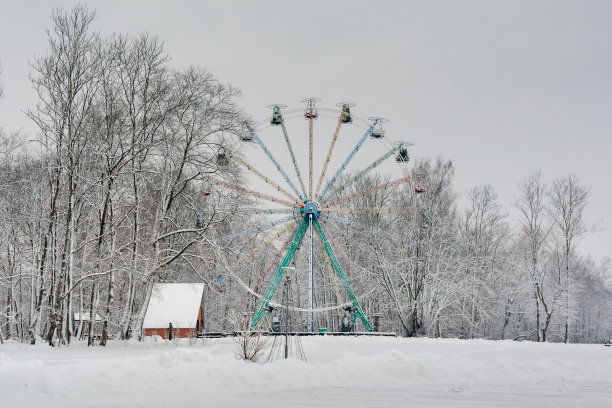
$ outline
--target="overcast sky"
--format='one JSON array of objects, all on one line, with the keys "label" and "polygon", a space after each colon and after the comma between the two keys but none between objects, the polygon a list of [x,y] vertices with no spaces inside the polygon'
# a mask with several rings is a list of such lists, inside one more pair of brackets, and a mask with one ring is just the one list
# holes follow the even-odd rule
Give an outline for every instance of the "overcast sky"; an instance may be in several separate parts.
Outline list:
[{"label": "overcast sky", "polygon": [[[611,174],[612,136],[612,1],[399,1],[395,2],[373,1],[277,1],[88,1],[100,14],[95,26],[106,36],[116,32],[136,34],[145,31],[160,35],[176,67],[203,65],[222,80],[242,89],[241,105],[257,119],[270,114],[265,105],[278,102],[297,107],[302,97],[319,96],[326,107],[347,99],[357,104],[355,111],[361,116],[381,115],[389,119],[386,132],[395,140],[406,139],[414,143],[412,153],[414,157],[451,159],[456,167],[456,187],[460,195],[473,186],[492,183],[511,219],[516,217],[511,205],[517,194],[517,182],[541,168],[546,180],[573,173],[592,190],[586,217],[590,225],[598,223],[601,231],[592,233],[583,240],[582,250],[598,259],[612,255]],[[52,5],[72,7],[74,1],[0,1],[0,58],[4,71],[0,78],[6,93],[0,101],[0,126],[23,130],[33,137],[35,130],[21,111],[35,105],[35,97],[27,78],[29,60],[46,52],[46,30]]]}]

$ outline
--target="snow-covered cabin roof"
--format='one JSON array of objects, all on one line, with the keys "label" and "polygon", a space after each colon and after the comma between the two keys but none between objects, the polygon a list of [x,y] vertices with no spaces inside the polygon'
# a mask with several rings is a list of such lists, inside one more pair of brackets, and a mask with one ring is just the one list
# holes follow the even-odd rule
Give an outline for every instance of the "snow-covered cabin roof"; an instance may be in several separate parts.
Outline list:
[{"label": "snow-covered cabin roof", "polygon": [[143,328],[166,328],[171,322],[174,328],[195,328],[204,288],[204,283],[160,283],[154,285],[144,321]]}]

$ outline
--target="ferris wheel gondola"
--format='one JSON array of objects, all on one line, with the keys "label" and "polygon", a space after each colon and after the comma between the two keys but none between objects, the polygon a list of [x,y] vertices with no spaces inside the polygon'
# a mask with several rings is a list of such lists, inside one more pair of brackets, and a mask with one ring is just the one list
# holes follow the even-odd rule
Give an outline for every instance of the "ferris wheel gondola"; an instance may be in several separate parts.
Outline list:
[{"label": "ferris wheel gondola", "polygon": [[370,137],[374,139],[380,139],[384,137],[385,135],[385,130],[382,125],[384,123],[388,122],[388,120],[384,118],[380,117],[369,117],[368,119],[376,123],[375,127],[373,128],[371,132]]},{"label": "ferris wheel gondola", "polygon": [[350,111],[350,108],[355,106],[355,104],[350,102],[342,102],[336,105],[340,107],[341,107],[342,111],[341,122],[344,124],[348,124],[353,122],[353,118]]}]

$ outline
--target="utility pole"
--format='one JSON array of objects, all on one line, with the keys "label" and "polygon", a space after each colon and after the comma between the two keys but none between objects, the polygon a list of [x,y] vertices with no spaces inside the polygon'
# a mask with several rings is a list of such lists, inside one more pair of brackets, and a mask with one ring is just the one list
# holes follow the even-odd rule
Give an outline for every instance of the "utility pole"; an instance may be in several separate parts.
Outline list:
[{"label": "utility pole", "polygon": [[288,357],[288,342],[289,320],[289,291],[290,277],[287,273],[284,286],[284,290],[285,318],[285,337],[284,354],[286,360]]},{"label": "utility pole", "polygon": [[285,326],[284,335],[285,337],[284,354],[286,360],[288,357],[288,343],[289,321],[289,290],[291,278],[288,272],[290,270],[295,270],[295,267],[287,266],[282,268],[286,274],[285,282],[284,283],[284,287],[283,302],[285,306]]}]

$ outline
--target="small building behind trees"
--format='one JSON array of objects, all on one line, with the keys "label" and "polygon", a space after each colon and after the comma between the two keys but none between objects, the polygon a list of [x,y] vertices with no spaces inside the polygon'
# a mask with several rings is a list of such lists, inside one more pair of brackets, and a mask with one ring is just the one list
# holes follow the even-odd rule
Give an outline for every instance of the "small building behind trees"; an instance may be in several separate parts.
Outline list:
[{"label": "small building behind trees", "polygon": [[204,283],[159,283],[154,285],[143,324],[144,336],[151,336],[158,335],[164,339],[196,337],[202,330],[203,326],[202,310],[204,289]]},{"label": "small building behind trees", "polygon": [[[74,336],[78,338],[84,338],[88,337],[89,332],[90,316],[89,312],[78,313],[80,312],[73,312],[73,326],[75,329]],[[94,338],[100,339],[102,331],[103,323],[102,319],[96,312],[95,319],[93,323],[93,334]]]}]

